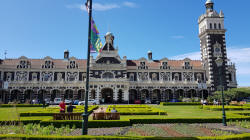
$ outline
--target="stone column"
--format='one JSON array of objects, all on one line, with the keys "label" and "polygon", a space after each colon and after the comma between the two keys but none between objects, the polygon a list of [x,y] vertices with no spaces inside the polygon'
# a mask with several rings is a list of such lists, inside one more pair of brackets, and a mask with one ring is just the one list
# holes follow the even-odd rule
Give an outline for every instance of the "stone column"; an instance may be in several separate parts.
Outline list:
[{"label": "stone column", "polygon": [[98,103],[96,104],[100,104],[100,87],[97,87],[96,94],[96,98],[94,99],[96,99]]},{"label": "stone column", "polygon": [[117,102],[118,98],[118,92],[116,87],[115,86],[113,99],[115,103]]},{"label": "stone column", "polygon": [[73,98],[74,100],[78,99],[79,101],[78,96],[78,90],[75,88],[73,91]]},{"label": "stone column", "polygon": [[123,95],[123,99],[121,99],[125,102],[128,102],[129,98],[129,89],[125,89]]}]

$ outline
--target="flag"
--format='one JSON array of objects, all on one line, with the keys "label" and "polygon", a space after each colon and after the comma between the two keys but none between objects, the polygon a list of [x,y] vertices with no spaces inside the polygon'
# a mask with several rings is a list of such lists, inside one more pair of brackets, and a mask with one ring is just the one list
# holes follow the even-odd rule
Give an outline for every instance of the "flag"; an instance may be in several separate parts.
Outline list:
[{"label": "flag", "polygon": [[92,53],[99,52],[103,51],[102,50],[102,43],[100,38],[98,29],[97,28],[93,19],[92,17],[91,20],[91,47],[90,45],[91,49],[90,47]]},{"label": "flag", "polygon": [[[93,17],[91,17],[91,41],[90,52],[92,53],[101,52],[102,50],[102,43],[100,38],[98,29],[97,28],[93,19]],[[89,12],[89,2],[88,0],[85,4],[88,14]]]}]

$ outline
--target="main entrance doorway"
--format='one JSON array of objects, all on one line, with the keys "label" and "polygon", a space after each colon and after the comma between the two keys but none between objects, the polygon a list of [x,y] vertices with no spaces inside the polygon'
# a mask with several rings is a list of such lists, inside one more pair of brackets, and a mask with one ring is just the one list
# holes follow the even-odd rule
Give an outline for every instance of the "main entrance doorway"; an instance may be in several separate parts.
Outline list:
[{"label": "main entrance doorway", "polygon": [[101,94],[101,103],[113,103],[113,90],[109,88],[104,88],[106,89],[102,89]]}]

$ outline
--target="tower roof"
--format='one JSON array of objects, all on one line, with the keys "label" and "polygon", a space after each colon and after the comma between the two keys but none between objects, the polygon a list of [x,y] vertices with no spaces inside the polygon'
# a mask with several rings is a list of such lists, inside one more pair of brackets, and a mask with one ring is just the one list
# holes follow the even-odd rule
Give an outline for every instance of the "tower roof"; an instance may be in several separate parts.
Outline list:
[{"label": "tower roof", "polygon": [[206,3],[207,4],[213,3],[213,1],[211,0],[207,0]]}]

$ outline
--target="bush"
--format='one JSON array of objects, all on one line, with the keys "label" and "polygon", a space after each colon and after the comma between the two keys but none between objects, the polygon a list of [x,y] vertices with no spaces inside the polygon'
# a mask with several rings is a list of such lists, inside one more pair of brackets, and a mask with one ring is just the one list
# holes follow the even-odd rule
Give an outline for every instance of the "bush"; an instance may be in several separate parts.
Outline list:
[{"label": "bush", "polygon": [[162,102],[159,104],[165,106],[168,105],[201,105],[201,103],[199,102]]},{"label": "bush", "polygon": [[[246,106],[233,106],[229,105],[231,106],[224,106],[224,109],[227,110],[250,110],[250,107]],[[218,111],[222,110],[222,106],[212,106],[207,105],[203,106],[203,109],[209,110]]]},{"label": "bush", "polygon": [[[22,112],[21,111],[20,116],[53,116],[54,113],[59,113],[59,107],[48,107],[48,108],[40,110],[31,111],[27,112]],[[74,113],[83,113],[84,111],[84,106],[76,106],[75,110],[74,108]],[[98,106],[94,105],[93,106],[89,106],[88,111],[90,113],[94,112],[92,111],[98,108]]]},{"label": "bush", "polygon": [[[90,120],[92,121],[88,121],[88,127],[91,128],[102,128],[107,127],[105,128],[114,127],[118,127],[131,126],[131,124],[129,120]],[[75,126],[77,128],[82,128],[82,120],[57,120],[55,121],[42,121],[40,122],[41,126],[48,126],[52,124],[53,126],[58,127],[65,126],[69,125],[71,127]]]},{"label": "bush", "polygon": [[134,137],[136,136],[87,136],[89,135],[81,136],[38,136],[20,135],[0,135],[0,139],[4,139],[25,140],[94,140],[92,139],[99,140],[106,140],[121,139],[128,140],[126,139],[139,140],[200,140],[213,140],[217,139],[232,140],[249,140],[250,138],[250,134],[248,133],[244,133],[246,134],[229,135],[225,136],[205,137],[160,137],[144,136],[140,136]]}]

